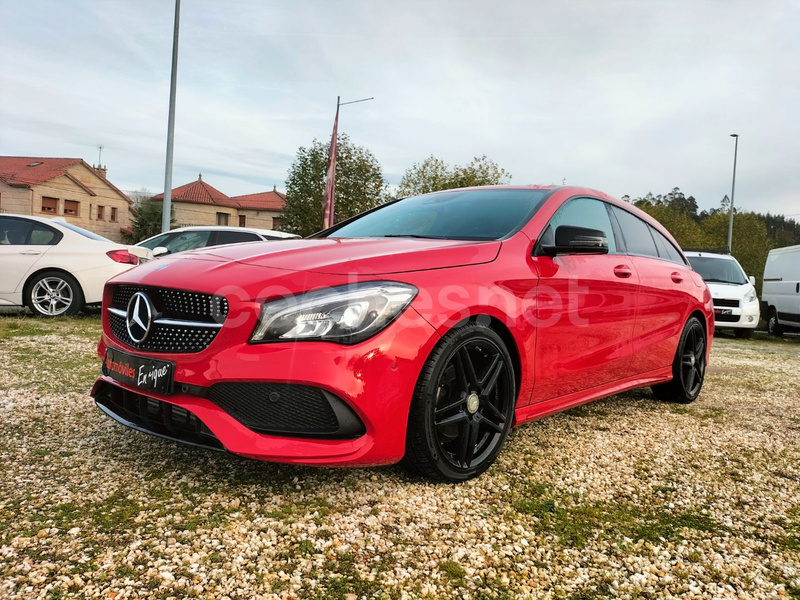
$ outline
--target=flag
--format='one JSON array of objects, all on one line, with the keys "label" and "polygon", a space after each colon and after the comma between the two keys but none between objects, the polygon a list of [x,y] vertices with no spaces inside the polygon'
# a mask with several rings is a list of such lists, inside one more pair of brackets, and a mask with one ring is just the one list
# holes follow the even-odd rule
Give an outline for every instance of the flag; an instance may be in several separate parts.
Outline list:
[{"label": "flag", "polygon": [[335,173],[337,149],[337,134],[339,110],[339,100],[337,97],[337,107],[331,141],[328,155],[327,170],[323,200],[323,230],[331,227],[334,223],[335,187]]}]

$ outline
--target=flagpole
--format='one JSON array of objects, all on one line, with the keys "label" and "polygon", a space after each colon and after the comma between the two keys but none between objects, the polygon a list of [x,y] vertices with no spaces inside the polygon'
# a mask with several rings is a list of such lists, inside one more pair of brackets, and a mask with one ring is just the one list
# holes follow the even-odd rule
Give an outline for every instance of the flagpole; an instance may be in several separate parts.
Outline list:
[{"label": "flagpole", "polygon": [[367,98],[341,103],[340,96],[337,96],[337,107],[335,117],[333,130],[329,149],[323,198],[323,229],[327,229],[334,225],[335,205],[335,173],[338,142],[337,144],[339,110],[341,106],[373,100],[374,97]]}]

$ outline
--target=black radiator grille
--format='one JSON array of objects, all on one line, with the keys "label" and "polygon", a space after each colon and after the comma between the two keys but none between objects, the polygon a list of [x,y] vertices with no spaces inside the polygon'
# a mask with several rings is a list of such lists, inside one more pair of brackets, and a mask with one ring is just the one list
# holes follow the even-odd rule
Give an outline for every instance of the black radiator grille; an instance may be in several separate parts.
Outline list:
[{"label": "black radiator grille", "polygon": [[248,428],[259,433],[305,437],[344,438],[357,436],[364,432],[363,423],[342,400],[317,388],[302,385],[290,384],[245,382],[215,384],[209,390],[208,399],[224,410]]},{"label": "black radiator grille", "polygon": [[740,301],[737,299],[722,299],[716,298],[712,300],[715,307],[723,307],[736,308],[740,307]]},{"label": "black radiator grille", "polygon": [[740,315],[725,315],[715,314],[715,321],[718,323],[737,323],[740,319]]},{"label": "black radiator grille", "polygon": [[182,407],[129,391],[119,387],[105,384],[98,391],[95,400],[105,411],[124,424],[155,435],[216,450],[224,450],[224,446],[219,440],[197,416]]},{"label": "black radiator grille", "polygon": [[[196,292],[131,285],[118,285],[114,290],[110,309],[108,313],[111,332],[120,342],[137,349],[162,353],[195,353],[206,349],[216,336],[228,313],[228,302],[224,297]],[[158,313],[148,337],[141,342],[135,342],[127,331],[125,312],[131,299],[136,292],[143,292],[150,300]]]}]

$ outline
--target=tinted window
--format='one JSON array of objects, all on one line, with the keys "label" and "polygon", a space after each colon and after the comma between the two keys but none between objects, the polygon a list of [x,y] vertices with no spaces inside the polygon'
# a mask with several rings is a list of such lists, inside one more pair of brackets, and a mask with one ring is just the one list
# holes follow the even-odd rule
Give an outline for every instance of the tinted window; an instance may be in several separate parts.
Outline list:
[{"label": "tinted window", "polygon": [[543,233],[538,246],[555,244],[555,230],[560,226],[564,225],[584,227],[603,231],[608,239],[609,253],[613,254],[617,252],[617,248],[609,215],[605,203],[596,199],[584,198],[576,198],[569,201],[562,207],[558,211],[551,220]]},{"label": "tinted window", "polygon": [[545,190],[482,189],[478,190],[456,190],[408,198],[385,206],[362,216],[330,233],[328,237],[415,237],[474,240],[493,240],[502,238],[517,230],[529,220],[551,191]]},{"label": "tinted window", "polygon": [[32,222],[20,219],[10,218],[0,218],[0,244],[7,245],[22,245],[26,244],[32,226]]},{"label": "tinted window", "polygon": [[706,282],[714,282],[736,284],[743,284],[748,282],[744,272],[736,261],[728,258],[709,256],[691,256],[686,258],[688,258],[694,270],[698,272]]},{"label": "tinted window", "polygon": [[660,257],[655,242],[650,232],[650,226],[638,217],[622,209],[613,206],[614,213],[618,219],[628,254],[641,255],[655,257]]},{"label": "tinted window", "polygon": [[218,244],[230,244],[234,243],[258,241],[262,239],[255,234],[247,232],[229,231],[218,231],[215,243]]},{"label": "tinted window", "polygon": [[185,231],[176,235],[165,243],[160,244],[167,248],[170,253],[180,252],[182,251],[204,247],[208,245],[208,240],[210,235],[210,231]]},{"label": "tinted window", "polygon": [[30,234],[29,245],[55,245],[60,239],[62,235],[50,228],[35,223]]},{"label": "tinted window", "polygon": [[657,230],[650,226],[650,232],[656,244],[658,252],[660,257],[676,263],[685,265],[685,262],[678,251],[670,241]]},{"label": "tinted window", "polygon": [[138,245],[142,246],[151,250],[155,249],[156,247],[163,246],[168,240],[173,238],[177,234],[170,233],[166,233],[157,236],[149,240],[142,242]]}]

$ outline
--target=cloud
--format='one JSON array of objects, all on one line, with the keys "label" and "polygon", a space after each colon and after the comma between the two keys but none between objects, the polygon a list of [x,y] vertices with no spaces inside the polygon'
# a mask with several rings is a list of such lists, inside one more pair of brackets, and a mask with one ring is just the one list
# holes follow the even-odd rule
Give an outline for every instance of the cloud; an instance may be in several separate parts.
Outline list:
[{"label": "cloud", "polygon": [[[730,190],[733,150],[732,132],[741,134],[736,204],[750,210],[798,213],[795,191],[800,187],[800,146],[794,138],[800,121],[800,76],[794,64],[800,48],[800,6],[779,2],[596,2],[437,1],[392,3],[360,1],[197,1],[183,4],[178,80],[174,183],[192,181],[202,170],[209,182],[232,196],[281,186],[298,147],[329,136],[338,95],[343,101],[374,96],[374,101],[342,108],[340,128],[378,157],[390,183],[397,183],[406,168],[432,154],[461,165],[484,153],[512,173],[515,183],[575,183],[597,188],[617,196],[667,192],[676,186],[697,198],[701,208],[712,208]],[[1,41],[0,153],[81,156],[91,162],[101,142],[111,178],[120,188],[161,190],[163,179],[173,6],[157,0],[112,0],[101,4],[80,0],[5,4],[0,9],[5,28]]]}]

